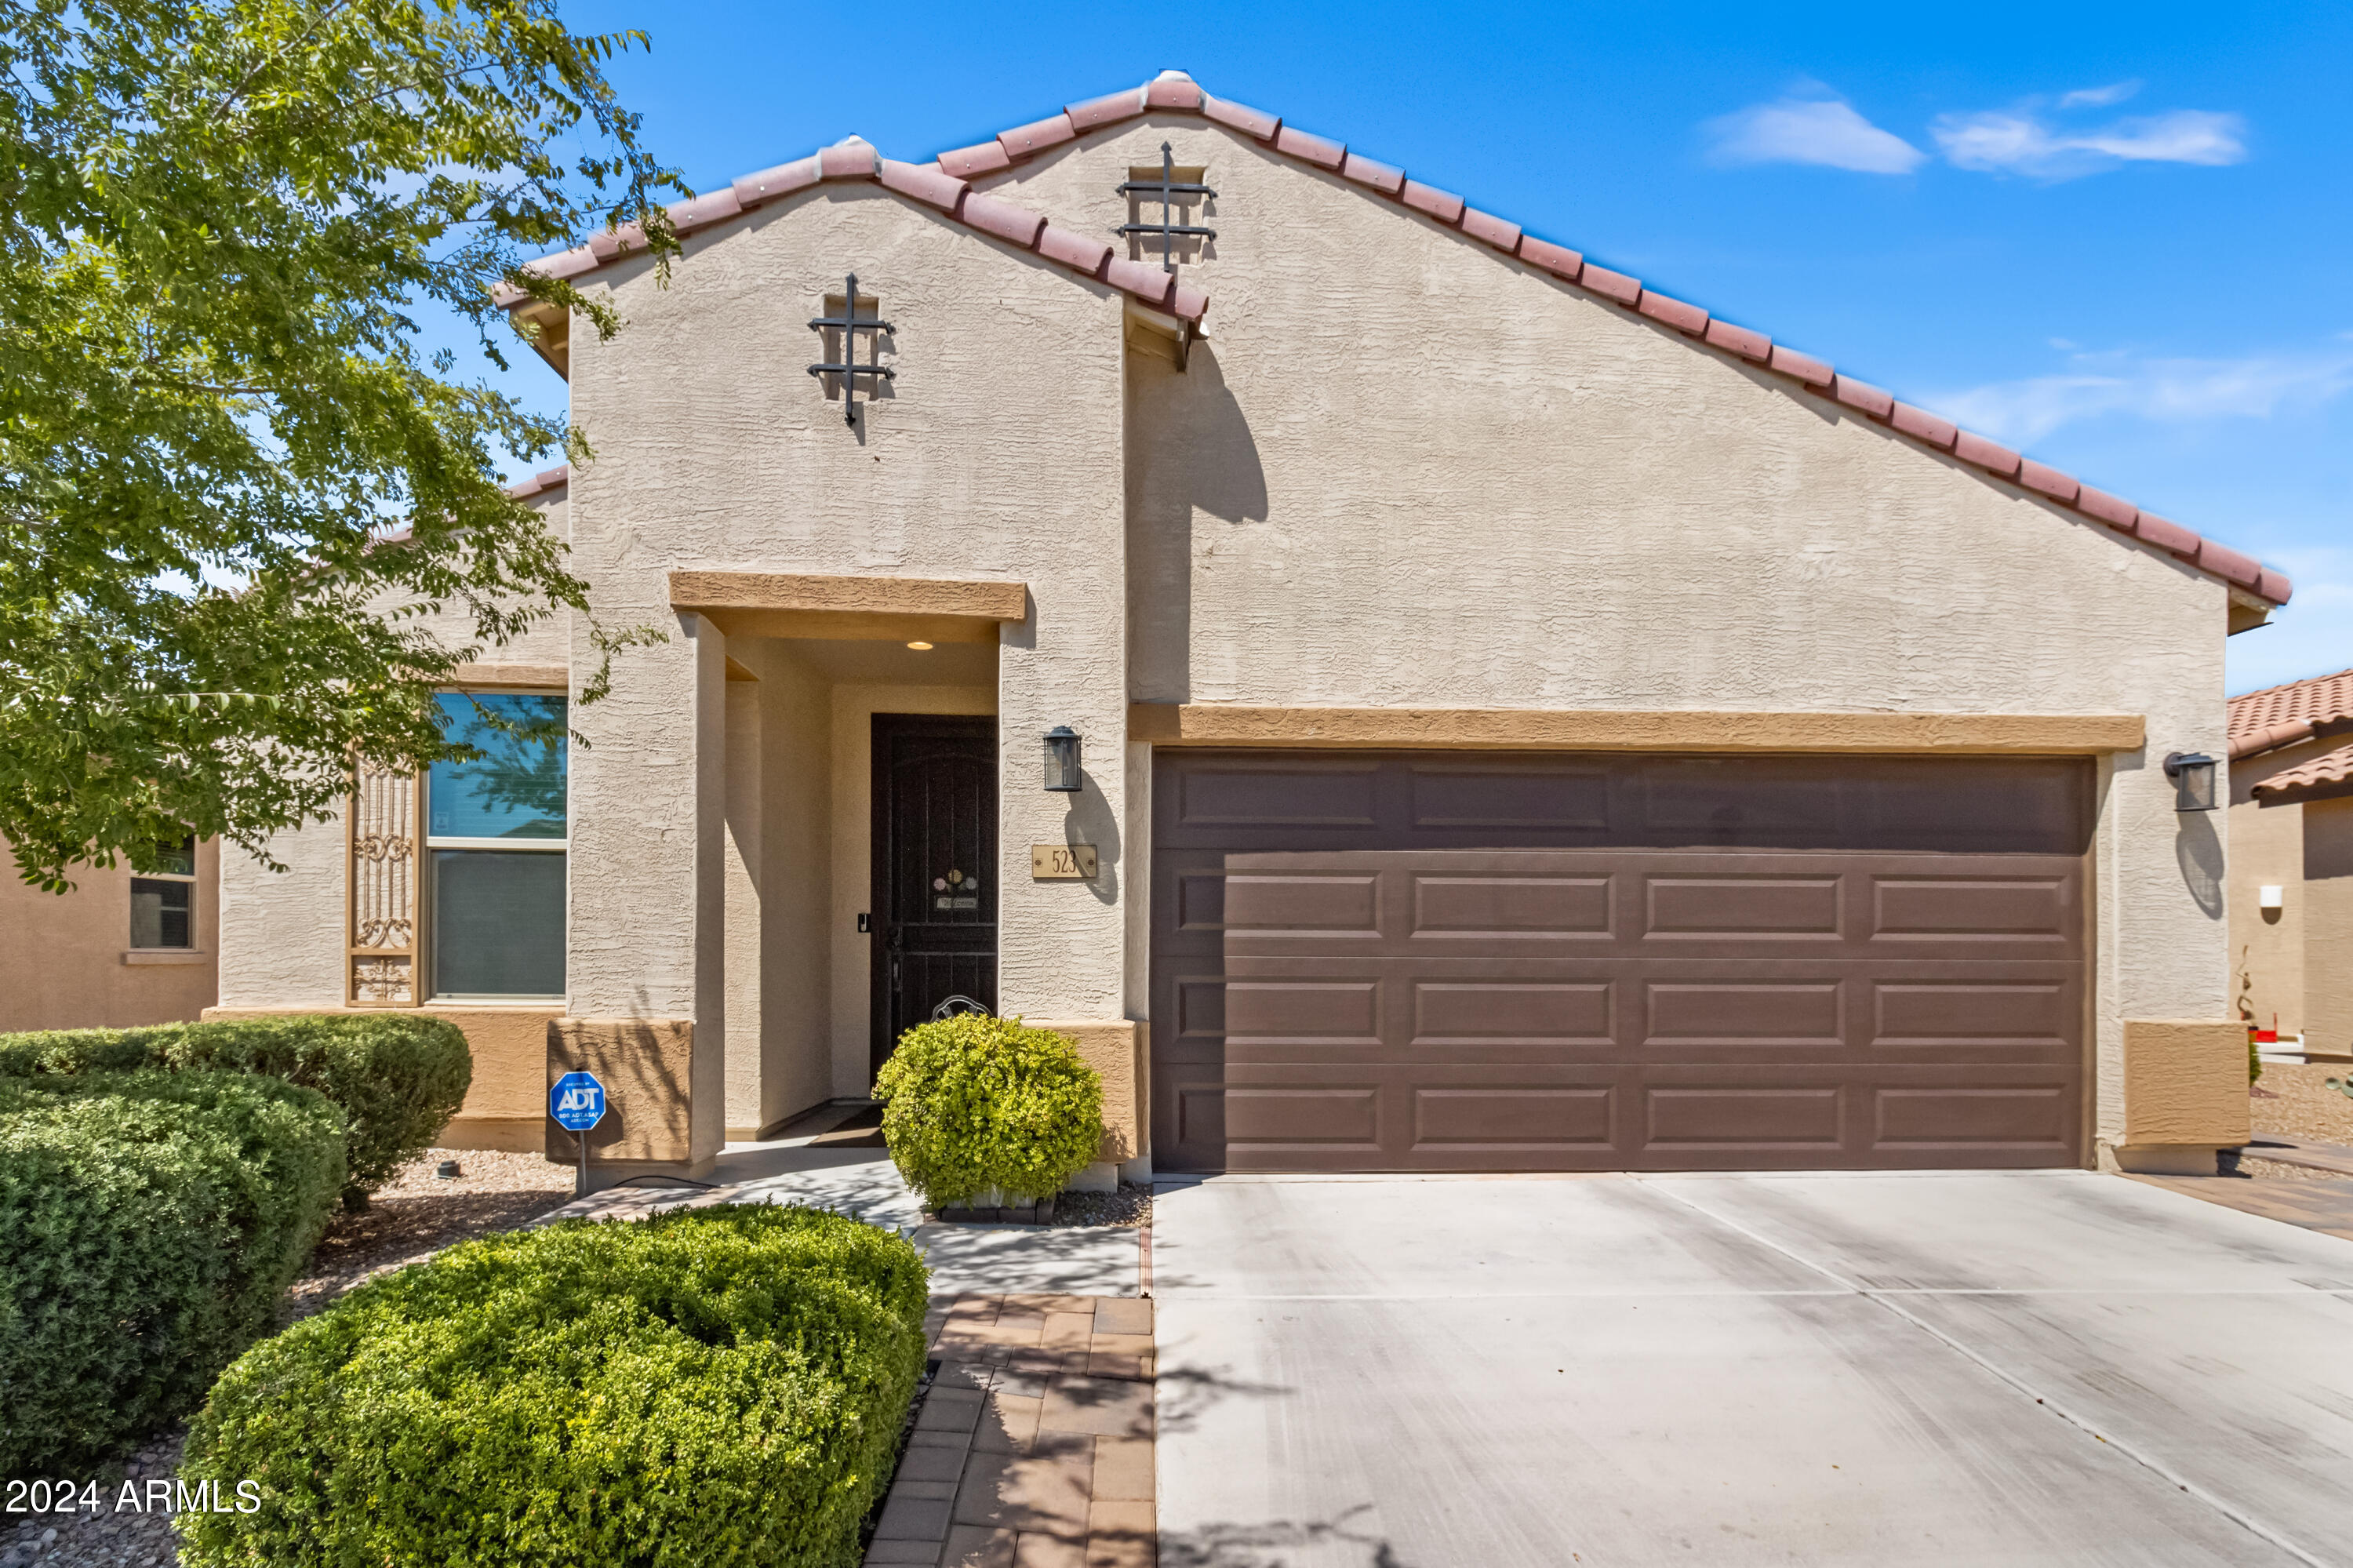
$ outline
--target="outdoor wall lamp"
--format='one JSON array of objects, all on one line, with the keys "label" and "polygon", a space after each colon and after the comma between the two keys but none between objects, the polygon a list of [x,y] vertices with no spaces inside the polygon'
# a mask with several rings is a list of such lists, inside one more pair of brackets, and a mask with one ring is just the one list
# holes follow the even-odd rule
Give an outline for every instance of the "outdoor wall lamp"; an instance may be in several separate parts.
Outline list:
[{"label": "outdoor wall lamp", "polygon": [[2164,773],[2174,782],[2176,789],[2176,809],[2178,812],[2211,811],[2217,809],[2216,786],[2218,766],[2215,758],[2200,753],[2177,753],[2168,754],[2163,764]]},{"label": "outdoor wall lamp", "polygon": [[1081,773],[1081,736],[1067,726],[1058,726],[1044,734],[1044,767],[1043,788],[1050,792],[1080,792],[1082,788]]}]

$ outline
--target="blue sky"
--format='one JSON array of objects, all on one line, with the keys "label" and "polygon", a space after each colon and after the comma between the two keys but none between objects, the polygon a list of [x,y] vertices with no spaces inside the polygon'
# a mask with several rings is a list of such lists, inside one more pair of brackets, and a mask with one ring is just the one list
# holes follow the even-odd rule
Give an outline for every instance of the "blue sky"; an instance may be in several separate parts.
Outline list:
[{"label": "blue sky", "polygon": [[[565,9],[577,29],[646,28],[655,45],[614,69],[653,147],[700,191],[857,131],[891,155],[918,160],[1176,66],[1209,89],[1331,136],[1734,321],[1751,325],[2287,570],[2298,593],[2274,626],[2231,640],[2232,692],[2353,665],[2353,193],[2345,67],[2353,58],[2353,5],[1630,5],[1471,8],[1370,4],[805,7],[592,0]],[[562,385],[533,364],[510,379],[535,401],[560,408]]]}]

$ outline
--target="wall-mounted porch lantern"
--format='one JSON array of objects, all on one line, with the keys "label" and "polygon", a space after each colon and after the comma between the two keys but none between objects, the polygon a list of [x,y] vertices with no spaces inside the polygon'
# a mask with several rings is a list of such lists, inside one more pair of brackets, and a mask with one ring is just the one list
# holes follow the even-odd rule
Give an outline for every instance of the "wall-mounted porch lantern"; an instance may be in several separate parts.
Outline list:
[{"label": "wall-mounted porch lantern", "polygon": [[2210,811],[2217,809],[2216,788],[2218,766],[2215,758],[2200,753],[2171,753],[2166,758],[2162,767],[2166,776],[2173,781],[2176,789],[2176,809],[2178,812]]},{"label": "wall-mounted porch lantern", "polygon": [[1044,765],[1043,786],[1048,792],[1080,792],[1082,789],[1081,771],[1081,736],[1067,726],[1058,726],[1044,734]]}]

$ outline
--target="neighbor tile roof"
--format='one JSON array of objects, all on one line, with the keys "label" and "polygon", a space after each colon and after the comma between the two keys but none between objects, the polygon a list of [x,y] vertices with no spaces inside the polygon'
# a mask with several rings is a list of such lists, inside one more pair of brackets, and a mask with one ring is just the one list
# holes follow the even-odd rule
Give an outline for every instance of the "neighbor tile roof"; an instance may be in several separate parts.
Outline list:
[{"label": "neighbor tile roof", "polygon": [[2319,726],[2353,719],[2353,669],[2257,691],[2230,700],[2228,706],[2228,754],[2234,760],[2286,746],[2311,736]]},{"label": "neighbor tile roof", "polygon": [[[2229,547],[1908,404],[1751,329],[1715,320],[1702,307],[1659,293],[1635,278],[1588,263],[1577,250],[1526,234],[1517,224],[1468,206],[1462,197],[1409,178],[1401,168],[1360,154],[1341,142],[1287,125],[1280,116],[1209,95],[1182,71],[1167,71],[1142,86],[1068,105],[1060,113],[1003,132],[988,142],[941,154],[928,168],[881,160],[856,138],[799,162],[735,180],[732,186],[670,209],[681,235],[826,179],[868,178],[965,222],[1113,284],[1196,323],[1208,306],[1206,293],[1168,281],[1162,299],[1146,297],[1167,275],[1153,265],[1112,260],[1109,247],[1038,219],[1039,230],[1027,240],[984,219],[999,205],[1028,220],[1035,216],[970,190],[965,180],[1007,169],[1087,133],[1150,112],[1191,112],[1428,217],[1539,271],[1639,313],[1671,330],[1775,372],[1914,440],[2074,510],[2121,535],[2139,539],[2272,605],[2285,605],[2293,591],[2287,576]],[[593,237],[590,245],[531,264],[555,277],[577,277],[643,244],[626,230]],[[507,289],[501,302],[520,304],[522,295]]]},{"label": "neighbor tile roof", "polygon": [[2249,793],[2259,795],[2343,783],[2353,778],[2353,741],[2309,759],[2295,768],[2280,772],[2253,785]]}]

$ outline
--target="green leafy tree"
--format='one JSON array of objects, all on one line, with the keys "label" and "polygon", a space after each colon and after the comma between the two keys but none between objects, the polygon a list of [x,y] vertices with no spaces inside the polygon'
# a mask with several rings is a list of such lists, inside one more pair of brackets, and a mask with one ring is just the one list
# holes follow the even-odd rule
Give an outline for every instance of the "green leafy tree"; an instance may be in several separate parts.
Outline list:
[{"label": "green leafy tree", "polygon": [[[644,35],[575,36],[542,0],[0,0],[0,825],[26,879],[61,891],[77,863],[142,865],[193,831],[262,853],[269,834],[334,811],[355,754],[408,766],[466,750],[440,734],[433,689],[481,652],[587,599],[556,538],[501,485],[496,454],[588,456],[583,438],[420,346],[423,313],[452,310],[470,321],[492,363],[516,340],[491,291],[518,288],[607,337],[620,324],[607,304],[521,270],[525,259],[607,228],[667,260],[677,246],[654,193],[685,188],[649,158],[604,68]],[[591,622],[604,654],[655,633]],[[423,624],[427,612],[471,628],[454,642]],[[597,668],[578,700],[601,696],[607,668]]]}]

